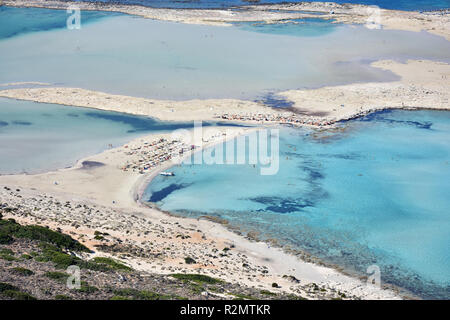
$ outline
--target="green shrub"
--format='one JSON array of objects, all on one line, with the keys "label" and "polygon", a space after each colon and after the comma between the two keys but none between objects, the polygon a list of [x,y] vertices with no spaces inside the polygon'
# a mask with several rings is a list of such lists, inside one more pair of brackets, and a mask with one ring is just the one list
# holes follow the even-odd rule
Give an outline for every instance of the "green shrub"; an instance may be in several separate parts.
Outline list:
[{"label": "green shrub", "polygon": [[139,298],[143,300],[168,300],[172,298],[170,295],[162,295],[155,292],[147,291],[143,290],[145,291],[140,291]]},{"label": "green shrub", "polygon": [[0,250],[0,258],[9,261],[14,261],[18,259],[14,257],[14,253],[11,249],[5,248],[4,248]]},{"label": "green shrub", "polygon": [[3,248],[1,249],[0,250],[0,254],[5,254],[14,255],[14,251],[10,250],[12,249],[7,248]]},{"label": "green shrub", "polygon": [[299,296],[292,294],[288,294],[287,297],[290,300],[308,300],[307,298],[300,296]]},{"label": "green shrub", "polygon": [[11,290],[7,290],[2,293],[5,296],[15,300],[36,300],[36,298],[27,293],[19,291]]},{"label": "green shrub", "polygon": [[87,282],[83,281],[82,280],[80,289],[75,289],[79,292],[86,293],[93,293],[99,291],[99,289],[97,287],[89,285]]},{"label": "green shrub", "polygon": [[28,269],[21,267],[15,267],[11,269],[10,269],[13,273],[24,276],[30,276],[34,274],[34,272]]},{"label": "green shrub", "polygon": [[186,264],[195,264],[196,262],[193,258],[189,257],[187,257],[184,259]]},{"label": "green shrub", "polygon": [[262,290],[261,289],[260,294],[270,296],[276,296],[277,294],[267,290]]},{"label": "green shrub", "polygon": [[112,297],[109,299],[115,301],[120,300],[130,300],[130,298],[121,296],[117,296],[117,295]]},{"label": "green shrub", "polygon": [[74,265],[79,265],[84,261],[79,258],[65,253],[59,250],[59,248],[55,246],[47,244],[41,244],[42,251],[40,255],[36,259],[37,261],[44,262],[53,262],[57,268],[65,269],[69,266]]},{"label": "green shrub", "polygon": [[6,283],[0,282],[0,295],[6,297],[17,300],[35,300],[37,299],[27,293],[23,292],[20,291],[20,289],[10,284]]},{"label": "green shrub", "polygon": [[51,279],[62,282],[66,282],[69,275],[65,273],[61,272],[54,271],[50,271],[45,273],[45,276]]},{"label": "green shrub", "polygon": [[0,244],[10,244],[14,242],[14,239],[12,237],[5,233],[0,233]]},{"label": "green shrub", "polygon": [[131,288],[119,288],[121,289],[116,289],[113,291],[115,295],[125,297],[134,297],[138,295],[139,294],[139,290]]},{"label": "green shrub", "polygon": [[73,299],[69,296],[65,295],[57,295],[53,298],[56,300],[71,300]]},{"label": "green shrub", "polygon": [[222,280],[221,280],[204,275],[198,274],[171,274],[171,276],[177,279],[187,281],[192,281],[198,283],[214,284],[218,283],[222,283]]},{"label": "green shrub", "polygon": [[19,290],[18,288],[10,284],[2,282],[0,282],[0,293],[1,293],[8,290]]},{"label": "green shrub", "polygon": [[76,251],[89,252],[91,251],[89,249],[77,241],[73,239],[68,235],[57,232],[45,227],[34,225],[23,226],[19,224],[13,219],[9,219],[7,220],[0,220],[0,237],[1,241],[11,241],[8,237],[25,238],[50,243],[63,249]]},{"label": "green shrub", "polygon": [[194,282],[189,282],[189,286],[188,287],[193,293],[198,295],[200,294],[205,290],[204,285],[205,284]]},{"label": "green shrub", "polygon": [[103,257],[96,257],[89,261],[97,264],[104,265],[105,265],[109,267],[114,270],[130,271],[134,270],[133,269],[118,261],[111,258]]},{"label": "green shrub", "polygon": [[78,267],[88,269],[99,271],[110,271],[111,269],[110,267],[104,264],[98,264],[94,262],[85,261],[77,257],[63,252],[57,247],[53,245],[49,244],[41,244],[42,251],[40,255],[35,260],[42,262],[47,262],[49,261],[54,263],[56,268],[65,269],[72,265],[80,266]]},{"label": "green shrub", "polygon": [[118,289],[114,290],[115,298],[116,296],[115,300],[118,300],[119,297],[137,300],[166,300],[174,298],[176,298],[176,296],[167,295],[163,295],[158,293],[145,290],[140,291],[140,290],[135,289],[131,288],[126,288],[124,289]]}]

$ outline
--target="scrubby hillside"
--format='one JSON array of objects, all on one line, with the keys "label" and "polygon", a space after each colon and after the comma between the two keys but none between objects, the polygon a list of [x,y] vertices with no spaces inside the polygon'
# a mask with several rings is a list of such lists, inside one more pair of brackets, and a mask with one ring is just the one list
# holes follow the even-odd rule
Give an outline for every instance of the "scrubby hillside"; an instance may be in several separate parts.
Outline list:
[{"label": "scrubby hillside", "polygon": [[[266,299],[275,298],[294,299],[299,298],[294,296],[281,296],[268,291],[242,287],[238,285],[230,284],[208,276],[196,274],[182,274],[162,275],[145,273],[136,271],[119,260],[106,257],[100,257],[82,244],[68,235],[45,227],[34,225],[22,225],[11,219],[3,219],[0,212],[0,300],[19,299],[25,300],[42,299],[133,299],[147,300],[168,299]],[[70,289],[66,283],[73,284],[73,280],[66,271],[69,266],[78,266],[80,269],[81,287]]]}]

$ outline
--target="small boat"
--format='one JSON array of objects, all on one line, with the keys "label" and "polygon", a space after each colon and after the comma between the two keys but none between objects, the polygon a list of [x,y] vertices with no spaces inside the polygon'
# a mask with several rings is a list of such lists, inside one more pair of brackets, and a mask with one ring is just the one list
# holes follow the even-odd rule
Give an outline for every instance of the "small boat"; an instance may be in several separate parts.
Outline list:
[{"label": "small boat", "polygon": [[163,172],[165,171],[161,172],[158,174],[165,176],[174,176],[176,175],[172,172]]}]

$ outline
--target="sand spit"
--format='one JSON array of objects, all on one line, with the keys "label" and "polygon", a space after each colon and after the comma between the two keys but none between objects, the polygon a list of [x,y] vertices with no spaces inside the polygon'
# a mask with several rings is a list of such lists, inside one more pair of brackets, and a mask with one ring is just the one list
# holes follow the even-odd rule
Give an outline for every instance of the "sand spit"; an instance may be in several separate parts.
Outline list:
[{"label": "sand spit", "polygon": [[437,62],[410,60],[406,63],[385,60],[372,63],[372,66],[390,71],[400,76],[401,80],[392,82],[351,84],[347,85],[327,87],[311,90],[291,90],[278,94],[295,103],[293,108],[299,112],[321,114],[330,121],[350,119],[375,111],[385,109],[427,109],[450,110],[450,64]]},{"label": "sand spit", "polygon": [[0,87],[3,86],[13,86],[30,85],[28,86],[32,85],[47,86],[52,84],[47,83],[37,82],[14,82],[12,83],[0,83]]},{"label": "sand spit", "polygon": [[296,4],[254,5],[237,8],[223,9],[182,9],[168,9],[152,8],[135,5],[112,4],[64,1],[40,0],[4,0],[3,4],[8,6],[25,7],[38,7],[58,9],[66,9],[71,4],[75,4],[82,10],[97,10],[119,12],[140,16],[145,18],[195,24],[227,25],[233,22],[240,22],[263,21],[270,23],[286,20],[306,18],[320,18],[331,20],[336,23],[359,24],[365,24],[374,20],[383,27],[389,29],[416,31],[424,30],[444,37],[450,41],[450,13],[446,11],[424,12],[415,12],[381,9],[375,13],[370,6],[355,4],[338,4],[331,2],[304,2]]},{"label": "sand spit", "polygon": [[255,102],[232,99],[215,99],[180,101],[158,100],[110,94],[77,88],[61,88],[46,87],[44,88],[35,88],[9,89],[0,91],[0,96],[5,97],[24,100],[73,106],[92,108],[104,110],[121,112],[131,114],[149,116],[162,120],[179,121],[206,120],[216,120],[223,110],[233,113],[251,112],[252,113],[276,113],[272,109],[265,107],[261,104]]},{"label": "sand spit", "polygon": [[193,121],[191,120],[245,122],[255,124],[271,124],[288,123],[296,125],[306,125],[319,126],[330,125],[338,121],[357,117],[375,111],[389,108],[408,109],[435,109],[446,110],[450,109],[450,65],[445,63],[421,60],[410,60],[405,63],[388,60],[373,62],[373,67],[390,71],[402,78],[398,81],[388,82],[363,83],[326,87],[308,90],[290,90],[277,94],[294,103],[292,108],[286,109],[274,109],[257,102],[232,99],[221,99],[174,101],[155,100],[110,94],[76,88],[55,88],[49,87],[0,90],[0,97],[99,109],[153,117],[161,120],[178,121]]},{"label": "sand spit", "polygon": [[[248,239],[228,230],[222,225],[203,219],[186,219],[174,217],[142,204],[137,199],[148,179],[174,164],[170,160],[163,161],[157,166],[144,172],[133,166],[140,164],[142,158],[154,159],[154,153],[162,149],[167,155],[172,154],[171,147],[184,147],[169,134],[157,134],[136,139],[125,145],[79,161],[75,167],[37,175],[20,175],[0,176],[0,202],[4,205],[20,209],[8,211],[7,217],[12,217],[21,223],[46,225],[55,229],[60,228],[99,253],[116,256],[137,270],[163,274],[178,272],[198,272],[247,286],[279,292],[294,293],[310,299],[332,298],[393,299],[401,298],[396,292],[367,285],[364,281],[347,276],[333,269],[306,262],[291,254],[286,253],[265,243]],[[203,127],[202,148],[248,132],[256,128],[219,127]],[[103,164],[99,166],[91,166],[87,171],[83,164],[87,162]],[[94,238],[98,232],[110,234],[104,239]],[[185,263],[188,257],[194,259],[195,263]],[[281,287],[273,288],[272,283],[276,283]]]}]

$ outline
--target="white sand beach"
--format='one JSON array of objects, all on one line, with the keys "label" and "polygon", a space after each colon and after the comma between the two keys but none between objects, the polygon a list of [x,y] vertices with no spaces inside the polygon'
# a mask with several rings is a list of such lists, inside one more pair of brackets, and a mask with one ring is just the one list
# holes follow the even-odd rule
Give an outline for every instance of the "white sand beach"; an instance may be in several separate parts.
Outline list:
[{"label": "white sand beach", "polygon": [[[167,274],[175,272],[198,272],[245,285],[274,291],[300,294],[311,299],[338,297],[339,291],[349,298],[374,299],[398,299],[402,297],[394,291],[380,289],[361,280],[345,275],[334,269],[306,261],[298,256],[265,243],[245,238],[217,223],[203,219],[196,220],[174,217],[142,204],[137,199],[145,184],[155,175],[174,164],[169,160],[143,174],[138,171],[124,170],[124,166],[136,160],[136,153],[130,150],[152,149],[151,144],[165,138],[170,146],[171,138],[169,134],[158,134],[139,138],[121,147],[81,160],[72,168],[36,175],[14,175],[0,176],[2,202],[19,207],[27,214],[8,213],[7,217],[11,217],[22,223],[43,225],[61,229],[96,251],[98,255],[119,257],[138,270]],[[223,141],[226,130],[228,139],[255,129],[230,127],[213,128],[208,126],[203,132],[204,147]],[[95,230],[111,234],[107,243],[95,239]],[[117,247],[114,252],[105,252],[93,246],[103,244]],[[212,255],[222,252],[224,248],[229,248],[226,255],[217,260],[211,259]],[[99,164],[85,169],[81,164],[86,160]],[[183,263],[184,257],[194,257],[196,264]],[[325,289],[321,292],[313,291],[314,283]],[[281,287],[276,290],[270,285],[275,282]],[[143,254],[130,254],[130,246],[135,251]]]}]

